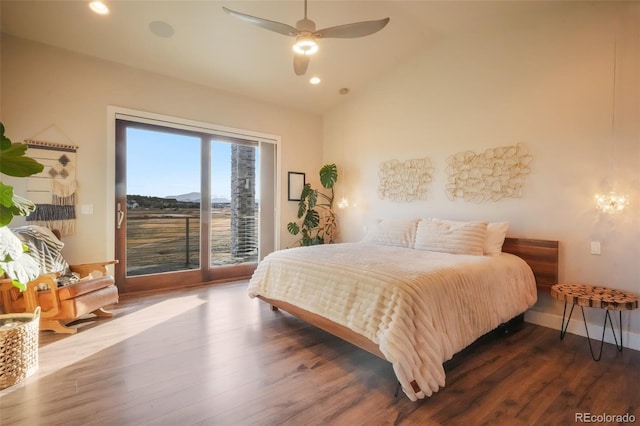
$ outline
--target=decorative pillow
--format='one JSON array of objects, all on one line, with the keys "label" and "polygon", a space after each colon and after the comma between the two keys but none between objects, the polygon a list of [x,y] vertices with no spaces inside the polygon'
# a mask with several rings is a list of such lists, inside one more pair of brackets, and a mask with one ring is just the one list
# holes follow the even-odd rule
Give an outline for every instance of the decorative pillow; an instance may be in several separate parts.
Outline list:
[{"label": "decorative pillow", "polygon": [[[57,279],[58,286],[64,286],[78,281],[79,277],[70,271],[68,264],[62,255],[61,251],[65,244],[59,240],[52,231],[47,228],[35,225],[27,225],[11,229],[12,231],[28,249],[27,254],[35,260],[40,266],[40,270],[41,274],[60,273]],[[47,284],[39,284],[39,290],[44,290],[48,289]]]},{"label": "decorative pillow", "polygon": [[509,222],[497,222],[493,223],[489,223],[487,227],[487,233],[484,246],[484,255],[496,256],[501,254],[503,245],[509,225]]},{"label": "decorative pillow", "polygon": [[369,230],[362,241],[365,242],[386,245],[413,248],[416,234],[416,229],[419,219],[401,220],[387,220],[378,220],[377,224]]},{"label": "decorative pillow", "polygon": [[484,255],[484,247],[487,231],[487,222],[480,221],[468,222],[462,222],[431,218],[420,222],[417,229],[415,245],[415,249],[421,250],[442,252],[446,253],[457,254],[480,255]]},{"label": "decorative pillow", "polygon": [[65,271],[69,266],[62,256],[61,250],[65,245],[48,229],[43,227],[32,225],[28,225],[12,229],[13,233],[28,247],[28,254],[40,265],[40,269],[41,274],[45,274],[61,272]]}]

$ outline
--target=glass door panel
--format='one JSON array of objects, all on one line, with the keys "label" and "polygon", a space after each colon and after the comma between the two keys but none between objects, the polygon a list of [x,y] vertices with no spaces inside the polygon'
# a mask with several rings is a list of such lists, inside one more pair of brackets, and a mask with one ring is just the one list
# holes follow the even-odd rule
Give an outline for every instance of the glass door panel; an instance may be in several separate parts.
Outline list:
[{"label": "glass door panel", "polygon": [[175,133],[128,127],[126,133],[126,276],[135,276],[200,269],[200,161],[202,138]]},{"label": "glass door panel", "polygon": [[211,180],[210,184],[211,192],[211,211],[210,234],[211,245],[210,256],[210,267],[247,263],[256,263],[258,259],[259,233],[259,204],[256,196],[259,186],[259,173],[258,148],[257,144],[211,140]]}]

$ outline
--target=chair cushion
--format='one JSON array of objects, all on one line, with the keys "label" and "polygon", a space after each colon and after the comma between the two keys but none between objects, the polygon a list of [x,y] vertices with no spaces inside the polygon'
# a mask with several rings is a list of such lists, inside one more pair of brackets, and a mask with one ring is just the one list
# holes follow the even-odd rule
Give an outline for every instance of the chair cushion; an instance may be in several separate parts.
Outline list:
[{"label": "chair cushion", "polygon": [[[66,301],[74,299],[105,288],[113,285],[116,295],[117,301],[117,289],[114,284],[114,278],[109,276],[83,280],[67,286],[58,288],[59,297],[62,304]],[[14,288],[10,290],[11,307],[14,312],[24,312],[25,306],[23,295],[18,289]],[[48,289],[46,290],[38,291],[38,301],[43,311],[47,311],[53,307],[53,301],[51,293]]]},{"label": "chair cushion", "polygon": [[110,275],[105,277],[101,277],[83,280],[77,282],[63,287],[58,287],[58,293],[61,301],[77,297],[103,288],[114,284],[114,279]]},{"label": "chair cushion", "polygon": [[[81,316],[94,311],[107,305],[117,303],[118,299],[118,293],[116,285],[111,285],[92,292],[84,294],[75,298],[61,301],[59,313],[52,317],[47,317],[47,319],[54,320],[60,320],[68,322],[78,319]],[[39,295],[39,302],[44,314],[51,309],[53,306],[50,292],[46,291]],[[12,303],[14,310],[24,312],[25,308],[23,298]]]},{"label": "chair cushion", "polygon": [[84,294],[74,298],[62,301],[60,312],[53,318],[67,322],[75,320],[82,316],[94,311],[105,306],[113,304],[118,302],[118,293],[116,285],[111,285],[92,292]]}]

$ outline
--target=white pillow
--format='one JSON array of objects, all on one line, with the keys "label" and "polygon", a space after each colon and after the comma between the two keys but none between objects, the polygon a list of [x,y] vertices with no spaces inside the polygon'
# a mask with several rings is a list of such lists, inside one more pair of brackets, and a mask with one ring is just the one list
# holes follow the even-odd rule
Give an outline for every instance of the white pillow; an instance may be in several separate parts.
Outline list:
[{"label": "white pillow", "polygon": [[419,250],[434,251],[455,254],[483,255],[488,223],[483,221],[462,222],[431,218],[433,219],[422,220],[418,225],[414,247]]},{"label": "white pillow", "polygon": [[402,220],[387,220],[379,220],[367,233],[362,241],[363,242],[373,243],[385,245],[413,248],[415,240],[416,230],[418,219]]},{"label": "white pillow", "polygon": [[509,222],[497,222],[493,223],[489,223],[487,227],[487,233],[484,246],[484,255],[495,256],[500,255],[502,251],[502,246],[503,246],[507,231],[509,227]]}]

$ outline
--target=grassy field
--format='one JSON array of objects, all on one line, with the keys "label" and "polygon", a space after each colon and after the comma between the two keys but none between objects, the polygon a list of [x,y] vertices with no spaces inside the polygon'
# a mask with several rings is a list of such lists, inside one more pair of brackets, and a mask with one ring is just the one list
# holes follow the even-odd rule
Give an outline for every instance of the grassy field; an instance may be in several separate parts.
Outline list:
[{"label": "grassy field", "polygon": [[[127,213],[127,276],[200,268],[200,212],[196,209],[130,209]],[[231,216],[229,207],[213,208],[211,219],[211,266],[257,261],[257,253],[250,253],[242,257],[233,257],[231,253]]]}]

